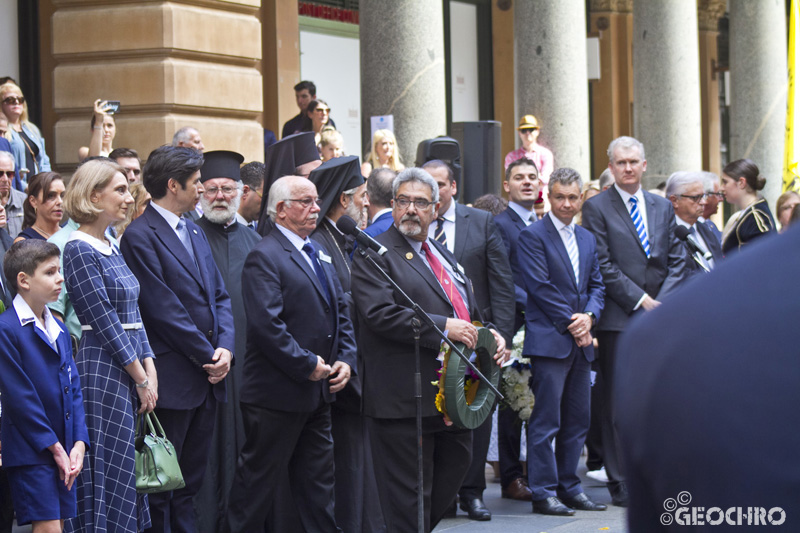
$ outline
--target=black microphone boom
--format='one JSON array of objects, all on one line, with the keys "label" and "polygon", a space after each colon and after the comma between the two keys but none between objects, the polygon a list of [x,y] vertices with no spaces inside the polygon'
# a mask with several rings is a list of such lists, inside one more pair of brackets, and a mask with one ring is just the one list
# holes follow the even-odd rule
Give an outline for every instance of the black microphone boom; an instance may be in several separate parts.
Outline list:
[{"label": "black microphone boom", "polygon": [[692,236],[689,228],[679,225],[675,231],[675,235],[681,240],[687,242],[693,253],[699,253],[704,259],[709,260],[713,258],[712,254],[708,251],[705,251]]},{"label": "black microphone boom", "polygon": [[384,255],[387,251],[387,249],[370,236],[358,228],[356,222],[350,217],[346,215],[342,215],[336,223],[336,226],[343,234],[352,235],[361,246],[374,251],[379,255]]}]

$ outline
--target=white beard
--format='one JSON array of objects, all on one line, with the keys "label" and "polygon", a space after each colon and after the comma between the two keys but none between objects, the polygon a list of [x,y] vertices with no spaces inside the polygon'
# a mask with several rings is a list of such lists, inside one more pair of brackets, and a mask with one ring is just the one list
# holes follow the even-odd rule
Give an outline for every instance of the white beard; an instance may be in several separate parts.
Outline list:
[{"label": "white beard", "polygon": [[[237,194],[235,198],[229,201],[221,200],[209,201],[202,194],[200,201],[204,217],[214,224],[227,224],[234,218],[238,210],[240,203],[241,195]],[[225,204],[226,208],[224,211],[214,209],[215,206],[220,206]]]}]

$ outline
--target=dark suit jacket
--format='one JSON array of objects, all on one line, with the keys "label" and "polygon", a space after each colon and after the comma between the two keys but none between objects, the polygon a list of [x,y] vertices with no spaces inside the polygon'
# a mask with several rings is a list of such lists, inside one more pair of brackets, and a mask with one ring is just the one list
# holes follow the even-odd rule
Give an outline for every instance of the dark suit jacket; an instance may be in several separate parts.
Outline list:
[{"label": "dark suit jacket", "polygon": [[528,226],[525,223],[513,209],[508,208],[504,211],[496,216],[495,215],[494,221],[504,242],[509,260],[513,276],[515,295],[515,305],[514,334],[524,323],[524,313],[527,302],[527,294],[525,288],[525,283],[521,271],[519,270],[517,258],[517,243],[520,232]]},{"label": "dark suit jacket", "polygon": [[[627,208],[614,186],[589,199],[582,207],[583,226],[594,234],[597,244],[597,252],[606,292],[606,301],[603,316],[598,323],[598,330],[619,331],[623,330],[636,305],[645,293],[657,300],[661,300],[680,285],[685,273],[685,254],[681,243],[675,236],[675,216],[671,203],[665,199],[643,190],[648,224],[648,235],[651,253],[650,259],[646,256]],[[641,306],[636,312],[642,312]]]},{"label": "dark suit jacket", "polygon": [[514,301],[515,295],[511,269],[503,239],[493,221],[490,213],[456,203],[455,240],[453,254],[464,268],[473,285],[476,299],[485,320],[493,322],[510,347],[514,334]]},{"label": "dark suit jacket", "polygon": [[[155,362],[159,376],[159,407],[171,409],[191,409],[202,404],[210,390],[207,373],[201,366],[212,362],[215,349],[219,347],[234,351],[235,344],[233,319],[230,300],[203,231],[191,221],[186,223],[195,253],[197,265],[174,231],[152,206],[148,206],[144,213],[128,227],[120,244],[121,251],[129,267],[141,285],[139,305],[148,338],[156,358]],[[226,402],[225,380],[213,386],[213,393],[218,401]]]},{"label": "dark suit jacket", "polygon": [[[566,248],[550,216],[546,215],[542,220],[530,225],[519,234],[518,253],[519,268],[523,275],[528,295],[526,314],[526,333],[523,354],[562,359],[570,355],[575,345],[574,337],[566,328],[572,323],[571,316],[576,313],[592,312],[599,320],[604,304],[604,289],[597,259],[595,237],[581,226],[575,226],[575,234],[579,255],[580,283],[576,283],[573,267]],[[581,349],[590,363],[594,358],[593,345]]]},{"label": "dark suit jacket", "polygon": [[[695,226],[698,232],[705,242],[712,254],[715,266],[719,266],[719,262],[723,259],[720,243],[712,229],[703,223],[697,223]],[[685,259],[687,274],[688,275],[704,272],[694,259],[687,242],[682,242],[685,252]]]},{"label": "dark suit jacket", "polygon": [[304,252],[298,250],[276,227],[256,245],[248,256],[243,271],[243,291],[245,310],[248,318],[247,343],[241,401],[271,409],[294,412],[311,412],[318,408],[322,402],[331,403],[337,395],[329,393],[328,380],[310,381],[309,377],[317,365],[318,354],[330,365],[339,360],[345,362],[356,372],[356,350],[352,324],[346,300],[332,264],[320,260],[334,302],[328,303],[318,278],[304,257]]},{"label": "dark suit jacket", "polygon": [[57,320],[62,331],[56,342],[58,352],[52,348],[45,335],[32,322],[22,326],[16,311],[13,307],[0,315],[0,388],[3,402],[2,431],[3,467],[30,465],[55,465],[52,454],[47,447],[59,441],[68,455],[77,440],[85,442],[88,450],[90,444],[85,419],[79,375],[72,357],[70,336],[63,323]]},{"label": "dark suit jacket", "polygon": [[2,284],[2,288],[0,288],[0,301],[2,301],[6,309],[7,309],[11,306],[13,297],[11,288],[5,277],[2,267],[5,253],[13,243],[13,239],[4,231],[0,230],[0,281]]},{"label": "dark suit jacket", "polygon": [[[362,352],[364,361],[364,414],[378,418],[410,418],[416,416],[414,375],[415,371],[414,344],[411,319],[415,314],[405,301],[358,253],[353,261],[352,284],[353,296],[358,310],[359,348]],[[452,305],[422,256],[416,253],[394,225],[375,239],[389,250],[383,257],[371,251],[367,252],[431,318],[439,329],[444,331],[447,319],[455,317]],[[438,379],[437,371],[442,365],[437,359],[441,340],[437,333],[423,323],[420,342],[423,416],[436,416],[440,414],[436,409],[434,399],[438,389],[429,383]],[[472,320],[481,320],[481,315],[468,278],[462,275],[467,287],[467,306]],[[452,265],[456,265],[455,258],[439,243],[429,240]]]},{"label": "dark suit jacket", "polygon": [[[705,276],[695,276],[686,287],[657,309],[636,319],[619,341],[615,386],[616,417],[630,498],[629,530],[650,532],[717,531],[719,526],[661,526],[665,500],[687,490],[691,495],[690,507],[745,507],[783,508],[786,514],[785,530],[800,531],[800,480],[794,467],[800,443],[800,412],[797,408],[797,388],[800,381],[800,366],[794,322],[800,308],[800,285],[796,281],[800,263],[800,226],[774,238],[758,240]],[[723,526],[725,530],[749,529]]]}]

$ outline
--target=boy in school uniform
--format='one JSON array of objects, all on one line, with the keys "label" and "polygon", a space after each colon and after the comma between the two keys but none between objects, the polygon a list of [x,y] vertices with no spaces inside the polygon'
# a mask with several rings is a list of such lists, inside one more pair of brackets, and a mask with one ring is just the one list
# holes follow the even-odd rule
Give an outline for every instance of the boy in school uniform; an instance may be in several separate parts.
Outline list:
[{"label": "boy in school uniform", "polygon": [[3,401],[2,425],[0,431],[2,446],[2,464],[8,475],[14,507],[19,525],[33,523],[33,533],[61,532],[65,518],[75,516],[77,512],[77,498],[72,486],[83,465],[84,454],[89,445],[78,373],[73,361],[69,334],[63,324],[54,319],[46,304],[55,300],[62,289],[63,278],[59,270],[59,250],[56,245],[39,240],[26,240],[14,244],[6,253],[3,266],[4,274],[17,293],[10,308],[0,315],[0,389]]}]

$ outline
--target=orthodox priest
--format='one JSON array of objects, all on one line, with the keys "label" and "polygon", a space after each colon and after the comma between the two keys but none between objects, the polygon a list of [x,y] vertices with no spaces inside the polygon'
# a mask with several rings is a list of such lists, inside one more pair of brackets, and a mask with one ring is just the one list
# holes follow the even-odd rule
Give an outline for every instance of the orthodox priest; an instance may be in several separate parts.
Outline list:
[{"label": "orthodox priest", "polygon": [[[245,260],[250,251],[261,238],[254,230],[238,222],[236,216],[240,203],[243,188],[240,178],[240,166],[244,159],[242,155],[231,151],[213,151],[204,153],[204,163],[201,169],[201,180],[204,189],[200,201],[204,216],[196,221],[206,235],[215,261],[231,299],[235,331],[235,354],[242,356],[245,352],[245,331],[246,321],[242,295],[242,272]],[[195,507],[198,513],[198,527],[200,531],[219,531],[227,510],[228,496],[235,472],[237,456],[244,442],[244,431],[239,404],[239,392],[241,385],[243,364],[233,365],[227,381],[228,402],[217,409],[217,421],[209,455],[209,460],[203,485],[195,500]]]},{"label": "orthodox priest", "polygon": [[[365,421],[361,409],[361,381],[359,375],[362,368],[359,355],[358,371],[350,380],[347,387],[338,393],[331,409],[335,469],[336,523],[343,531],[362,532],[378,532],[385,531],[372,464],[371,453],[366,431]],[[361,229],[365,226],[368,204],[365,181],[360,169],[359,159],[356,155],[331,159],[310,172],[309,179],[317,187],[320,210],[316,229],[310,237],[321,244],[330,256],[351,311],[351,317],[355,317],[356,313],[351,295],[350,254],[353,250],[354,238],[339,231],[336,224],[342,216],[350,216]]]}]

